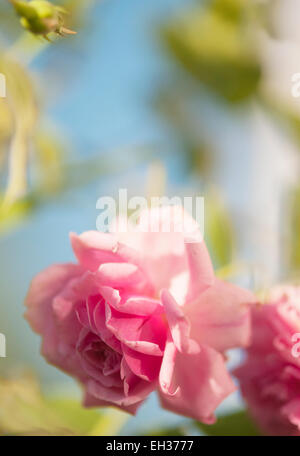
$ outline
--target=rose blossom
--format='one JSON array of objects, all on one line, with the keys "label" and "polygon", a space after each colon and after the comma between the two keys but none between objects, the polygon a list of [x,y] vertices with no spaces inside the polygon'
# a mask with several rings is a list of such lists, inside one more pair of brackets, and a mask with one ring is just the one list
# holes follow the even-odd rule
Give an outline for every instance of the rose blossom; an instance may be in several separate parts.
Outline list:
[{"label": "rose blossom", "polygon": [[286,286],[272,288],[266,303],[257,308],[253,308],[253,343],[247,351],[247,357],[243,365],[236,370],[236,374],[240,381],[242,393],[249,407],[250,412],[263,431],[271,435],[300,435],[300,359],[297,354],[297,348],[295,336],[300,332],[300,287]]},{"label": "rose blossom", "polygon": [[[175,221],[183,212],[183,208],[171,206],[143,212],[134,231],[117,234],[90,231],[79,235],[71,234],[71,242],[78,264],[53,265],[35,277],[31,285],[26,301],[27,310],[26,317],[34,330],[42,335],[42,353],[48,361],[79,380],[85,390],[85,406],[100,406],[113,405],[134,413],[151,391],[157,390],[163,407],[167,409],[207,423],[214,423],[214,411],[221,401],[235,389],[232,379],[226,369],[224,353],[227,349],[247,345],[249,338],[249,317],[248,304],[253,301],[252,293],[215,278],[210,258],[204,242],[185,242],[184,233],[147,232],[147,223],[155,221],[162,227],[165,222]],[[196,223],[190,218],[191,226]]]}]

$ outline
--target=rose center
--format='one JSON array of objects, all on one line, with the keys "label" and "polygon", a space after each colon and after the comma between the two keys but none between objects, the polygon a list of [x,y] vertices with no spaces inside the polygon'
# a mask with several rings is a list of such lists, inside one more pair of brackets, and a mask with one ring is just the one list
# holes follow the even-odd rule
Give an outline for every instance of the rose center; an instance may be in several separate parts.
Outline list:
[{"label": "rose center", "polygon": [[[102,341],[99,339],[90,341],[83,351],[83,355],[86,360],[94,366],[102,370],[103,375],[107,376],[119,371],[120,371],[121,358],[122,358],[120,354],[116,352]],[[92,337],[96,337],[94,334]]]}]

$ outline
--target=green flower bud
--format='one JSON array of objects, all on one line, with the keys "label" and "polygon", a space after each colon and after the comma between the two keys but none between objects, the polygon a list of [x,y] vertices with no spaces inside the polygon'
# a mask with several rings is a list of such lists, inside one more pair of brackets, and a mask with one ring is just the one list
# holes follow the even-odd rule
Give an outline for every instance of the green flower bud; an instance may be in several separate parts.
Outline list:
[{"label": "green flower bud", "polygon": [[10,0],[14,7],[16,12],[20,17],[20,21],[22,26],[34,34],[47,36],[49,33],[53,32],[60,35],[67,34],[74,34],[76,33],[64,27],[64,16],[66,12],[62,7],[56,6],[45,0],[33,0],[29,1],[17,0]]}]

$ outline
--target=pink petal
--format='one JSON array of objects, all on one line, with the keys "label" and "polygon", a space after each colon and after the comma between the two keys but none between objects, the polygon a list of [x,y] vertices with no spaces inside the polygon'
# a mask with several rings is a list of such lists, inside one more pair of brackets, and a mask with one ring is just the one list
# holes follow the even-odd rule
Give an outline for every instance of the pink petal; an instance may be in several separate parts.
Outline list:
[{"label": "pink petal", "polygon": [[141,353],[154,355],[155,356],[161,356],[164,348],[165,340],[166,340],[167,328],[163,320],[159,314],[147,318],[119,312],[112,307],[106,304],[106,326],[115,336],[118,339],[129,347]]},{"label": "pink petal", "polygon": [[155,313],[161,313],[163,310],[160,302],[161,301],[141,296],[130,296],[129,298],[125,298],[121,304],[117,307],[116,305],[115,309],[123,312],[142,316],[146,316],[151,315]]},{"label": "pink petal", "polygon": [[73,301],[67,298],[69,297],[62,294],[56,297],[53,301],[52,308],[53,306],[53,315],[55,320],[56,332],[59,338],[59,342],[58,351],[66,356],[68,356],[70,352],[72,352],[77,340],[79,334],[81,329],[81,325],[74,311],[74,306]]},{"label": "pink petal", "polygon": [[172,296],[167,290],[163,290],[161,294],[161,300],[164,307],[169,326],[172,336],[174,344],[179,351],[189,353],[195,353],[199,352],[199,347],[197,343],[190,338],[190,324],[183,313],[181,309],[176,302]]},{"label": "pink petal", "polygon": [[147,355],[144,354],[131,349],[124,344],[122,344],[123,353],[128,366],[133,373],[144,380],[151,382],[157,379],[162,361],[162,357]]},{"label": "pink petal", "polygon": [[171,337],[169,337],[166,343],[166,345],[163,358],[159,376],[159,383],[162,393],[168,396],[172,396],[177,393],[179,388],[173,375],[173,372],[176,359],[177,351],[178,351]]},{"label": "pink petal", "polygon": [[[127,233],[122,238],[125,242],[139,252],[142,259],[143,267],[147,274],[150,278],[157,292],[163,287],[168,287],[173,277],[187,269],[187,262],[184,244],[184,236],[182,232],[175,232],[174,227],[177,218],[184,214],[182,207],[172,206],[169,206],[142,211],[138,222],[134,231]],[[153,230],[153,227],[157,228],[157,232]]]},{"label": "pink petal", "polygon": [[100,291],[105,300],[115,309],[121,312],[138,316],[146,316],[151,315],[154,313],[162,313],[162,307],[160,301],[143,296],[136,296],[131,293],[123,293],[121,298],[119,291],[115,290],[110,287],[101,286]]},{"label": "pink petal", "polygon": [[114,350],[122,354],[121,343],[107,327],[106,325],[105,304],[99,303],[95,309],[93,317],[96,328],[100,338],[109,346]]},{"label": "pink petal", "polygon": [[90,296],[83,302],[77,304],[76,309],[76,314],[78,319],[83,326],[98,335],[98,329],[95,323],[94,318],[95,309],[102,304],[104,307],[104,302],[103,298],[99,295],[93,295],[95,296]]},{"label": "pink petal", "polygon": [[[120,366],[115,374],[106,376],[104,375],[97,357],[95,359],[87,358],[85,353],[85,349],[89,347],[89,343],[99,340],[96,335],[83,328],[81,331],[79,338],[77,342],[76,349],[80,354],[80,362],[82,367],[84,371],[88,377],[92,378],[98,382],[103,386],[109,388],[113,387],[117,387],[122,388],[122,382],[120,378]],[[118,368],[119,362],[116,367]]]},{"label": "pink petal", "polygon": [[82,270],[78,265],[72,264],[61,264],[51,266],[40,273],[32,280],[25,302],[26,309],[25,318],[27,319],[34,331],[41,333],[45,330],[52,313],[52,309],[51,304],[54,297],[62,291],[69,281],[80,274]]},{"label": "pink petal", "polygon": [[[194,354],[180,353],[177,349],[176,351],[170,347],[165,354],[169,359],[164,361],[164,372],[160,379],[161,388],[159,394],[162,406],[168,410],[181,414],[208,424],[212,424],[215,420],[214,416],[214,412],[218,405],[231,393],[236,389],[226,369],[223,357],[214,350],[206,346],[202,346],[200,353]],[[171,396],[167,392],[170,387]]]},{"label": "pink petal", "polygon": [[290,422],[294,425],[297,426],[298,430],[300,430],[300,399],[296,398],[287,403],[284,407],[282,407],[281,411],[284,416],[288,417],[289,421]]},{"label": "pink petal", "polygon": [[72,310],[72,283],[81,274],[82,270],[79,266],[70,264],[52,266],[43,271],[34,278],[30,287],[26,300],[27,310],[25,316],[34,330],[43,336],[41,351],[49,363],[53,364],[72,375],[82,378],[80,371],[80,363],[74,348],[80,329],[80,327],[75,314]]},{"label": "pink petal", "polygon": [[141,317],[128,314],[121,313],[117,311],[111,307],[106,303],[106,325],[109,330],[121,341],[131,340],[139,340],[139,331],[145,320]]},{"label": "pink petal", "polygon": [[138,379],[138,381],[131,391],[129,391],[127,395],[121,389],[113,388],[106,388],[101,385],[92,379],[91,379],[86,382],[86,390],[88,394],[102,401],[106,401],[112,404],[114,404],[123,408],[125,407],[132,406],[144,400],[153,390],[156,386],[148,382]]},{"label": "pink petal", "polygon": [[83,404],[83,406],[88,408],[91,407],[103,407],[112,406],[124,411],[133,415],[136,415],[138,408],[142,405],[143,401],[135,403],[135,404],[125,407],[127,406],[118,406],[109,402],[102,400],[96,398],[96,397],[86,393],[84,397]]},{"label": "pink petal", "polygon": [[138,257],[138,253],[124,245],[120,244],[117,239],[116,236],[109,233],[103,233],[96,231],[87,231],[78,236],[77,234],[73,233],[70,234],[71,243],[72,243],[73,250],[79,262],[86,268],[92,271],[96,271],[102,263],[123,262],[129,262],[137,265],[139,261]]},{"label": "pink petal", "polygon": [[214,272],[211,260],[206,246],[203,240],[202,242],[186,242],[185,246],[188,260],[190,281],[188,294],[187,301],[193,301],[198,298],[199,295],[209,287],[213,285],[215,278]]},{"label": "pink petal", "polygon": [[96,274],[99,285],[106,286],[118,289],[125,289],[128,293],[131,289],[136,291],[134,292],[151,293],[152,288],[145,275],[136,265],[128,263],[105,263],[100,266]]},{"label": "pink petal", "polygon": [[185,314],[192,323],[191,328],[191,337],[196,340],[199,344],[206,344],[214,348],[218,351],[222,352],[228,349],[240,346],[248,346],[250,338],[250,305],[256,302],[256,298],[248,291],[222,281],[216,280],[213,286],[208,289],[203,293],[199,297],[194,303],[185,307]]},{"label": "pink petal", "polygon": [[127,340],[123,343],[129,348],[143,354],[154,356],[162,356],[163,352],[159,345],[152,342],[146,341],[129,341]]}]

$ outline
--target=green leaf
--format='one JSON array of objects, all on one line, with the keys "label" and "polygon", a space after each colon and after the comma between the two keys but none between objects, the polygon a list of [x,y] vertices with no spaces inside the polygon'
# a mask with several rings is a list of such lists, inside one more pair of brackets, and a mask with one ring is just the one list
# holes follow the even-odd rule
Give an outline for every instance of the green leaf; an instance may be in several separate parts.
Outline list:
[{"label": "green leaf", "polygon": [[262,106],[266,111],[267,115],[272,116],[274,120],[278,123],[281,128],[283,127],[287,132],[287,133],[292,135],[298,146],[300,145],[300,118],[299,113],[295,107],[289,103],[285,103],[280,100],[277,100],[273,98],[268,94],[262,91],[259,95],[259,100]]},{"label": "green leaf", "polygon": [[212,191],[208,198],[206,198],[205,211],[205,236],[207,240],[214,263],[217,268],[220,268],[232,263],[235,252],[235,239],[233,227],[228,213],[218,194]]},{"label": "green leaf", "polygon": [[215,425],[207,425],[199,422],[195,422],[198,429],[199,429],[207,435],[214,436],[256,436],[260,435],[258,430],[246,411],[239,411],[232,414],[219,417]]},{"label": "green leaf", "polygon": [[56,397],[46,399],[47,407],[54,412],[59,420],[65,423],[66,428],[72,430],[73,434],[80,435],[98,436],[105,435],[116,435],[120,430],[123,425],[128,419],[129,415],[126,413],[110,407],[99,413],[99,409],[89,409],[85,408],[76,400],[68,398],[54,398]]},{"label": "green leaf", "polygon": [[65,428],[72,430],[73,433],[77,435],[85,435],[94,427],[101,417],[98,410],[92,409],[87,409],[83,408],[81,404],[77,401],[73,399],[67,398],[47,398],[45,401],[46,407],[56,415],[58,421],[64,423]]},{"label": "green leaf", "polygon": [[287,229],[286,233],[287,237],[284,247],[284,257],[285,255],[287,269],[289,273],[292,273],[300,270],[300,238],[299,234],[300,224],[300,186],[296,186],[296,187],[290,190],[289,198],[288,204],[286,205],[289,209],[287,216],[287,221],[286,225]]},{"label": "green leaf", "polygon": [[35,208],[35,203],[34,199],[29,196],[16,201],[12,204],[8,205],[4,205],[2,202],[2,196],[0,193],[0,235],[4,234],[11,230],[26,219],[32,213]]},{"label": "green leaf", "polygon": [[20,376],[6,379],[0,378],[0,434],[9,435],[53,435],[62,436],[67,435],[74,436],[89,435],[87,436],[115,435],[119,432],[125,421],[128,419],[129,415],[121,411],[107,408],[104,410],[84,408],[78,400],[72,398],[58,397],[47,397],[41,393],[40,386],[35,376],[30,373],[25,373]]},{"label": "green leaf", "polygon": [[170,51],[180,64],[205,86],[229,102],[239,102],[254,94],[260,81],[261,73],[259,58],[255,50],[254,38],[249,31],[254,29],[251,25],[251,16],[247,14],[247,9],[244,1],[235,2],[227,0],[207,3],[206,8],[196,7],[182,18],[171,22],[163,28],[163,37]]},{"label": "green leaf", "polygon": [[144,433],[141,435],[152,436],[184,436],[186,435],[182,429],[180,428],[156,428]]}]

